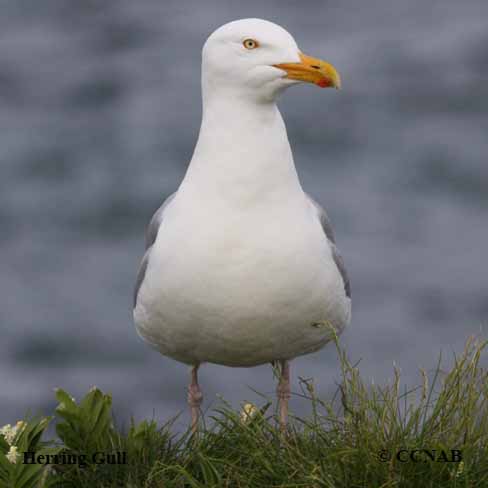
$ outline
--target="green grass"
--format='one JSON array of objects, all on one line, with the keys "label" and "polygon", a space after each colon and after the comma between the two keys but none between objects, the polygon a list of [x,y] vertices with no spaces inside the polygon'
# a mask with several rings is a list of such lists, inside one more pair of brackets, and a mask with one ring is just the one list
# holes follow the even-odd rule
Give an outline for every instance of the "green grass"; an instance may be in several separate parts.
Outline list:
[{"label": "green grass", "polygon": [[[126,432],[113,426],[110,396],[94,388],[78,404],[63,390],[57,390],[56,431],[60,440],[42,442],[41,438],[49,419],[32,419],[9,440],[19,451],[28,450],[90,456],[95,451],[127,451],[128,465],[90,464],[83,468],[76,465],[56,465],[47,470],[41,466],[10,462],[6,455],[12,447],[0,433],[0,487],[30,488],[43,486],[100,488],[105,487],[149,488],[194,487],[348,487],[488,487],[488,390],[487,373],[479,363],[487,343],[470,339],[449,370],[443,372],[440,358],[435,374],[431,379],[421,370],[420,386],[404,392],[398,370],[394,370],[392,380],[385,386],[371,384],[362,379],[358,368],[352,365],[336,341],[342,375],[337,394],[331,399],[317,398],[312,380],[301,380],[302,393],[312,405],[312,415],[307,419],[292,417],[288,434],[280,434],[271,404],[266,402],[244,421],[241,414],[224,403],[211,414],[210,427],[193,437],[189,432],[175,435],[172,422],[158,427],[154,421],[133,422]],[[462,462],[452,461],[451,449],[461,451]],[[413,455],[419,462],[408,460],[409,450],[426,449]],[[395,457],[400,450],[400,460]]]}]

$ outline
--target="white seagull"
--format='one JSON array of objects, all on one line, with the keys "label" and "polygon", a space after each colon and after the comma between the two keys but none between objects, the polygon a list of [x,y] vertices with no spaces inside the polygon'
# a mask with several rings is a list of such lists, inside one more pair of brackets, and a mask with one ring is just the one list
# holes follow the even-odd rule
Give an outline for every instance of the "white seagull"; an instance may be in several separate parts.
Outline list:
[{"label": "white seagull", "polygon": [[326,212],[302,188],[296,170],[284,122],[276,104],[277,97],[286,88],[301,82],[310,82],[322,87],[340,87],[340,76],[330,63],[303,54],[290,34],[280,26],[261,19],[244,19],[225,24],[210,35],[202,50],[202,85],[203,115],[198,140],[186,174],[177,191],[167,198],[152,218],[146,232],[146,250],[137,278],[134,296],[134,319],[139,335],[162,354],[191,366],[191,380],[188,390],[188,402],[191,408],[193,431],[197,430],[202,394],[196,377],[199,366],[206,362],[235,367],[247,367],[276,362],[281,366],[278,388],[280,426],[286,428],[290,387],[289,360],[320,349],[333,338],[328,323],[340,334],[352,317],[350,284]]}]

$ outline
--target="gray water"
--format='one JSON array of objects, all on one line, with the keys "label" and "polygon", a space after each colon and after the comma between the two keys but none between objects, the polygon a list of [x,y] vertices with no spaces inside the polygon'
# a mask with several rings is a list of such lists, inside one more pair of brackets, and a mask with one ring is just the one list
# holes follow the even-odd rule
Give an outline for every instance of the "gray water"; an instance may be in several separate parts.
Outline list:
[{"label": "gray water", "polygon": [[[362,374],[379,382],[391,377],[393,361],[401,368],[406,384],[418,383],[417,367],[434,368],[440,348],[448,355],[461,349],[468,335],[482,333],[488,317],[488,279],[486,254],[488,247],[488,4],[483,1],[443,1],[295,2],[287,1],[205,2],[58,0],[6,0],[0,7],[0,327],[0,424],[15,421],[27,412],[52,413],[55,387],[63,387],[79,399],[93,384],[113,394],[117,419],[155,417],[162,420],[184,409],[188,369],[146,347],[134,332],[131,315],[132,287],[143,248],[143,228],[164,197],[176,189],[190,160],[200,121],[200,48],[211,30],[230,20],[249,16],[267,18],[287,27],[304,51],[330,60],[342,74],[344,88],[341,92],[308,86],[291,88],[282,96],[281,105],[302,183],[329,211],[351,278],[353,290],[353,322],[341,339],[353,360],[361,359]],[[236,369],[207,365],[200,370],[206,408],[217,405],[219,394],[237,406],[244,400],[261,401],[249,387],[272,396],[275,387],[270,368]],[[331,395],[340,376],[333,345],[318,353],[293,361],[294,391],[298,390],[297,377],[315,377],[321,395]],[[306,408],[303,400],[294,397],[292,407],[297,413]]]}]

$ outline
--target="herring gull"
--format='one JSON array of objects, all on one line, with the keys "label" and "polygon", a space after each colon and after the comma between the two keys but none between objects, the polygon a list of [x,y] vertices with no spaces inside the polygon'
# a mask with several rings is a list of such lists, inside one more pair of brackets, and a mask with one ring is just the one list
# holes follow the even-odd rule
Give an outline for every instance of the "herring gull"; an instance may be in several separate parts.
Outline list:
[{"label": "herring gull", "polygon": [[225,24],[210,35],[202,50],[202,122],[196,146],[185,176],[177,191],[170,196],[153,216],[146,233],[146,251],[137,277],[134,298],[134,319],[139,335],[162,354],[191,366],[191,380],[188,391],[193,431],[197,430],[202,395],[197,376],[199,366],[206,362],[235,367],[248,367],[275,362],[281,366],[277,394],[279,401],[279,421],[282,428],[286,427],[290,392],[290,359],[319,350],[332,339],[331,329],[317,324],[330,324],[339,334],[351,320],[350,284],[326,211],[302,189],[296,170],[284,123],[276,104],[277,97],[286,88],[301,82],[310,82],[322,87],[340,88],[340,76],[331,64],[302,53],[291,35],[279,25],[261,19],[244,19]]}]

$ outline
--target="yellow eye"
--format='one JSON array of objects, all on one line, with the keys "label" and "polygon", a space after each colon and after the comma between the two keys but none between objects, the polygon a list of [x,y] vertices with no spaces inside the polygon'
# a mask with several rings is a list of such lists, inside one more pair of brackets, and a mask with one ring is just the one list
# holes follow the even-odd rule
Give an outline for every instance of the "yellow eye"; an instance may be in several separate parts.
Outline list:
[{"label": "yellow eye", "polygon": [[243,42],[243,46],[247,49],[251,50],[257,48],[259,45],[257,41],[253,39],[245,39]]}]

